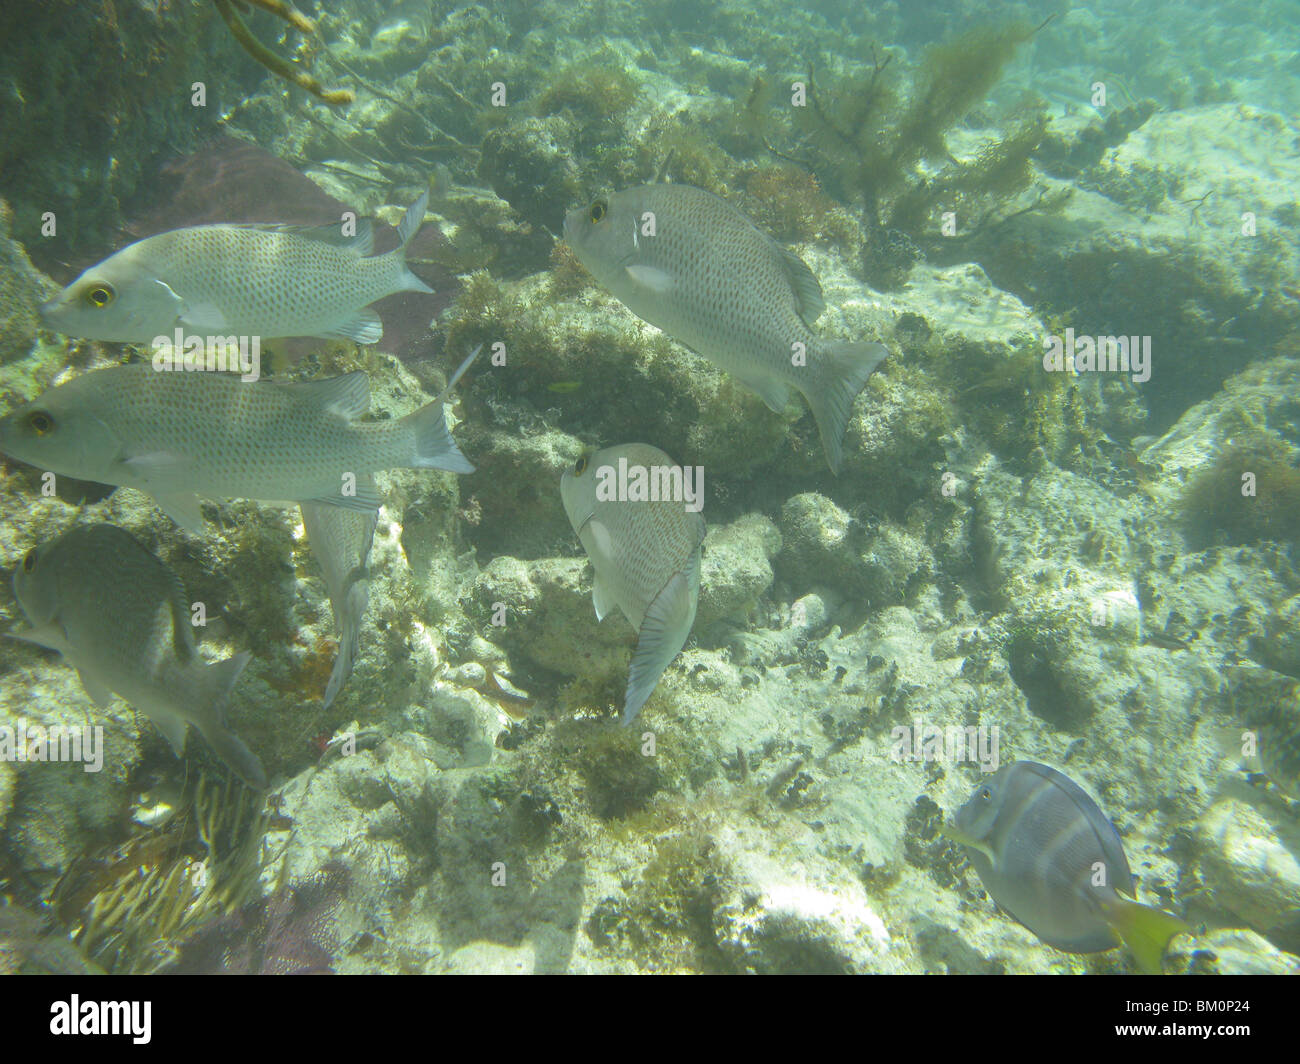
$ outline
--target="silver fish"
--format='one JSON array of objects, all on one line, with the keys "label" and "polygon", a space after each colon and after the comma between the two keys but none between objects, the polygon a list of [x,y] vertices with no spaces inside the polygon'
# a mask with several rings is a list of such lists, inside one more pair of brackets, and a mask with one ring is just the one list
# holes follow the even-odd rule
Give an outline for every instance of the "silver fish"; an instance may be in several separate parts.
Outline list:
[{"label": "silver fish", "polygon": [[[328,709],[351,673],[359,652],[360,629],[368,603],[368,579],[366,567],[377,521],[377,511],[353,510],[326,504],[303,502],[300,506],[311,552],[319,564],[332,607],[339,646],[335,664],[325,692],[322,708]],[[375,492],[373,478],[367,473],[357,483],[368,495]]]},{"label": "silver fish", "polygon": [[699,594],[701,545],[706,531],[703,517],[684,502],[661,497],[657,502],[613,497],[602,488],[625,462],[624,469],[639,467],[653,475],[676,468],[667,454],[648,444],[629,444],[608,448],[579,459],[572,470],[562,474],[561,493],[564,509],[594,568],[593,601],[599,621],[617,604],[639,635],[632,661],[623,713],[624,723],[632,721],[649,698],[665,668],[681,650],[693,625]]},{"label": "silver fish", "polygon": [[[394,468],[431,468],[466,473],[474,471],[446,429],[442,396],[398,421],[361,421],[369,406],[369,383],[364,372],[308,383],[243,382],[229,374],[158,372],[145,362],[93,371],[66,382],[0,419],[0,452],[60,475],[133,488],[149,493],[179,525],[195,533],[204,527],[197,496],[295,502],[313,501],[367,511],[378,509],[379,498],[360,481],[363,474]],[[449,389],[478,353],[477,348],[454,374]]]},{"label": "silver fish", "polygon": [[563,233],[578,259],[631,311],[746,383],[775,411],[785,410],[792,388],[803,394],[816,420],[830,468],[837,473],[842,465],[842,440],[854,399],[889,351],[880,344],[825,341],[809,328],[825,309],[820,286],[806,265],[725,200],[695,187],[673,184],[656,184],[625,190],[568,214]]},{"label": "silver fish", "polygon": [[421,225],[428,200],[427,191],[408,209],[399,227],[399,247],[382,255],[373,255],[373,228],[368,220],[357,221],[355,235],[345,235],[342,223],[315,227],[220,224],[170,230],[131,244],[90,268],[40,308],[48,327],[71,336],[108,341],[146,343],[175,331],[263,338],[310,336],[346,338],[369,345],[383,338],[382,322],[368,305],[398,291],[432,292],[405,264],[406,247]]},{"label": "silver fish", "polygon": [[196,651],[189,603],[178,577],[135,539],[114,525],[101,524],[74,528],[54,541],[29,551],[14,575],[14,593],[32,627],[27,631],[12,634],[16,638],[59,651],[77,671],[86,693],[101,707],[107,707],[115,693],[156,723],[179,757],[183,752],[189,724],[196,727],[217,755],[250,786],[264,788],[267,780],[259,760],[225,724],[225,710],[230,692],[250,657],[246,651],[214,664],[206,664]]},{"label": "silver fish", "polygon": [[982,784],[956,814],[954,826],[944,828],[944,833],[963,845],[987,892],[998,905],[1047,944],[1067,952],[1086,953],[1105,951],[1126,942],[1145,971],[1159,972],[1163,950],[1172,936],[1188,929],[1179,918],[1133,901],[1134,883],[1119,834],[1098,806],[1077,784],[1056,769],[1032,761],[1018,761],[1004,767]]}]

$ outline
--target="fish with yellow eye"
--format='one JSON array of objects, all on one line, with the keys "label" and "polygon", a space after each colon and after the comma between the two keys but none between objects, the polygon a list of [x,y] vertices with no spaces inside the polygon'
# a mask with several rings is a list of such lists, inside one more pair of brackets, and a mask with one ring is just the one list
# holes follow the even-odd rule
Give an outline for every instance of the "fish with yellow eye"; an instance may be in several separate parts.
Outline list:
[{"label": "fish with yellow eye", "polygon": [[399,227],[399,246],[384,254],[373,254],[373,230],[369,221],[313,227],[225,224],[197,226],[163,232],[131,244],[87,270],[39,309],[47,327],[67,335],[103,341],[147,343],[180,329],[192,333],[268,338],[311,336],[375,343],[383,337],[382,322],[368,305],[394,292],[432,292],[406,265],[406,248],[422,223],[428,199],[427,191],[408,209]]}]

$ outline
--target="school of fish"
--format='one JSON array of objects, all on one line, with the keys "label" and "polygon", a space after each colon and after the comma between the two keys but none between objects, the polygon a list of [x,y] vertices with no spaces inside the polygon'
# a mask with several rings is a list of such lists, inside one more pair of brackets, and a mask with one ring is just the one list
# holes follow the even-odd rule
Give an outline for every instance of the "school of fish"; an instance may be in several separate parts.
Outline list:
[{"label": "school of fish", "polygon": [[[144,362],[81,373],[0,418],[0,451],[46,472],[144,491],[188,533],[205,534],[199,499],[243,498],[297,504],[333,610],[340,649],[322,701],[335,701],[360,655],[370,551],[381,501],[373,474],[399,467],[473,473],[446,426],[443,402],[478,351],[473,352],[437,399],[396,421],[368,421],[369,382],[363,373],[303,383],[244,382],[228,374],[161,372]],[[811,410],[832,472],[843,467],[843,439],[854,401],[889,352],[880,343],[822,338],[812,328],[825,307],[820,286],[807,266],[724,199],[688,185],[658,183],[613,193],[567,214],[563,238],[598,281],[633,313],[742,381],[777,412],[798,392]],[[396,291],[431,291],[406,265],[405,251],[425,215],[426,195],[405,212],[393,251],[374,255],[372,228],[211,225],[160,233],[132,244],[85,271],[41,309],[48,326],[71,336],[138,344],[181,330],[229,335],[343,337],[365,345],[382,338],[382,324],[369,304]],[[207,664],[195,643],[183,588],[173,573],[131,536],[109,524],[77,525],[52,542],[35,545],[14,575],[14,590],[31,627],[15,637],[57,650],[77,671],[88,695],[103,706],[116,694],[154,721],[180,755],[190,724],[239,777],[256,788],[267,785],[259,760],[226,726],[226,710],[249,653]],[[1050,766],[1018,760],[982,782],[943,831],[962,848],[994,904],[1055,949],[1086,954],[1128,944],[1143,970],[1158,971],[1165,946],[1186,924],[1138,901],[1119,832],[1076,782]],[[646,443],[623,443],[587,453],[559,478],[562,506],[593,569],[592,598],[598,622],[617,609],[636,633],[622,709],[625,724],[637,718],[691,633],[698,603],[706,525],[699,507],[671,492],[638,498],[609,490],[630,469],[665,487],[679,469],[665,451]],[[1286,685],[1287,715],[1254,708],[1242,716],[1267,736],[1265,765],[1293,795],[1297,777],[1295,687]]]}]

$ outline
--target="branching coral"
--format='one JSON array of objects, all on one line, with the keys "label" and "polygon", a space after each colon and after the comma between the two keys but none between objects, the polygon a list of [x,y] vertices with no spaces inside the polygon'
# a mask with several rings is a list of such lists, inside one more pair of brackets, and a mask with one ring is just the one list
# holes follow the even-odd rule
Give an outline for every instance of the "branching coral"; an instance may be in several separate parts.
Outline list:
[{"label": "branching coral", "polygon": [[[794,86],[788,121],[773,121],[772,92],[763,78],[758,79],[745,104],[741,124],[750,134],[756,133],[770,152],[816,175],[833,196],[864,206],[867,260],[883,262],[872,283],[896,284],[923,252],[936,250],[953,239],[970,239],[1009,217],[1007,203],[1027,188],[1032,179],[1030,160],[1043,138],[1047,120],[1039,113],[1024,114],[1011,132],[964,161],[950,154],[946,135],[992,88],[1018,47],[1038,30],[1015,25],[999,28],[980,28],[929,49],[906,90],[890,55],[873,54],[870,67],[858,75],[838,76],[833,83],[823,70],[811,69],[805,83]],[[942,213],[951,211],[957,227],[943,232],[939,222]],[[1041,196],[1023,210],[1050,209],[1056,203]],[[921,173],[922,162],[932,164],[930,172]]]},{"label": "branching coral", "polygon": [[237,10],[237,5],[247,10],[249,4],[279,17],[301,33],[314,36],[316,32],[315,24],[283,0],[213,0],[217,10],[235,38],[253,59],[279,77],[301,88],[324,103],[339,106],[351,103],[356,98],[350,90],[330,90],[323,88],[317,79],[267,48],[253,35]]}]

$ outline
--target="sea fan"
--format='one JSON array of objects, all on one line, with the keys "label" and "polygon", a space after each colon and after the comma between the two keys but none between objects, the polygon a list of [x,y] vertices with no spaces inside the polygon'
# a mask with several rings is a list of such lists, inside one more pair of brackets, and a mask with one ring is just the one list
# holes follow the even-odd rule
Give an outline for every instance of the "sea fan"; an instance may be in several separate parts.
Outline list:
[{"label": "sea fan", "polygon": [[166,971],[177,974],[333,974],[333,956],[338,947],[336,922],[338,911],[348,887],[348,871],[339,864],[328,864],[315,877],[295,886],[280,885],[270,895],[209,923],[181,947],[176,961]]}]

